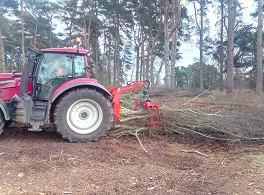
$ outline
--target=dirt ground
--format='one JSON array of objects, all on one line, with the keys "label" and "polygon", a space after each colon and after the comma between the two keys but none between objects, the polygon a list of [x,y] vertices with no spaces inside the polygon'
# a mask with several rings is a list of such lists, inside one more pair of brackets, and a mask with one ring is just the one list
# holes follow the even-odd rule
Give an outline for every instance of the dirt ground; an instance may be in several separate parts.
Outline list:
[{"label": "dirt ground", "polygon": [[[0,181],[0,194],[35,194],[39,195],[58,194],[174,194],[222,194],[230,194],[234,195],[245,194],[264,194],[264,141],[217,141],[207,138],[176,135],[172,136],[159,134],[154,136],[140,135],[141,142],[148,153],[145,153],[135,136],[112,137],[108,135],[101,138],[96,142],[84,143],[70,143],[64,140],[48,127],[41,132],[29,132],[25,129],[15,126],[5,129],[0,138]],[[228,101],[215,96],[209,96],[205,99],[199,99],[193,96],[188,99],[182,99],[181,102],[189,102],[193,107],[193,100],[199,102],[199,106],[208,112],[205,108],[216,109],[208,100],[212,100],[223,106],[214,111],[217,115],[234,113],[234,109],[239,113],[252,111],[252,117],[247,117],[248,120],[240,121],[236,118],[232,121],[236,124],[227,128],[235,127],[238,129],[258,129],[262,132],[264,112],[264,99],[259,99],[246,96],[244,103],[241,95],[234,101],[236,106],[230,106]],[[178,108],[180,98],[174,95],[175,99],[160,97],[159,102],[162,109],[172,108],[172,104]],[[183,113],[179,121],[187,120],[190,113]],[[226,123],[228,118],[222,119],[218,121],[219,125]],[[244,109],[245,102],[250,102],[250,109]],[[166,113],[163,113],[163,124],[165,119]],[[244,106],[238,108],[238,102]],[[211,122],[207,115],[207,123]],[[207,107],[200,101],[206,102]],[[203,118],[202,124],[206,123]],[[252,120],[258,117],[258,120]]]},{"label": "dirt ground", "polygon": [[149,153],[145,153],[134,136],[127,136],[116,138],[105,136],[96,142],[84,143],[69,143],[54,132],[46,131],[34,133],[23,130],[6,129],[0,138],[0,178],[1,182],[0,189],[0,194],[108,194],[264,194],[264,149],[264,142],[241,142],[237,143],[214,141],[206,139],[191,139],[181,138],[170,140],[165,137],[150,138],[146,136],[141,138],[142,143]]}]

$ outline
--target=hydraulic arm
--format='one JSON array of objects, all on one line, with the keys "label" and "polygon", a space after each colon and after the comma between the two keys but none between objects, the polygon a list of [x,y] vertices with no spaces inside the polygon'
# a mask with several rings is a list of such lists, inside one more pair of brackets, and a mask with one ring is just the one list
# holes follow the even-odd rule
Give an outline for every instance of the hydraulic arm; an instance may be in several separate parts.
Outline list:
[{"label": "hydraulic arm", "polygon": [[121,104],[119,100],[120,100],[121,94],[130,91],[135,90],[141,88],[143,88],[143,99],[135,103],[135,110],[139,107],[140,107],[147,110],[150,116],[150,124],[151,126],[155,126],[160,124],[160,111],[158,106],[156,102],[150,100],[149,97],[148,92],[150,84],[151,83],[147,80],[142,80],[138,81],[129,81],[126,86],[115,87],[113,86],[109,87],[108,90],[112,95],[113,97],[113,101],[114,118],[118,120],[120,119],[120,110],[122,105]]}]

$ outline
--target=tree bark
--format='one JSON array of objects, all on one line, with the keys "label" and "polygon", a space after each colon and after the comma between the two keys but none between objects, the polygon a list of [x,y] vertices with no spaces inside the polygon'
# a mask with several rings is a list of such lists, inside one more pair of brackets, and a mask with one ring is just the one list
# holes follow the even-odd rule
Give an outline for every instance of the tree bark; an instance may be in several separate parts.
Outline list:
[{"label": "tree bark", "polygon": [[165,73],[165,79],[164,77],[166,87],[169,87],[170,85],[170,80],[171,72],[169,61],[169,48],[170,38],[168,37],[169,31],[169,21],[170,5],[168,0],[166,0],[165,6],[164,21],[164,55]]},{"label": "tree bark", "polygon": [[50,33],[49,31],[49,43],[51,48],[52,46],[52,20],[53,16],[51,14],[51,17],[49,19],[50,28],[49,29]]},{"label": "tree bark", "polygon": [[177,43],[177,31],[175,31],[172,37],[172,41],[171,54],[171,73],[170,84],[171,86],[170,85],[171,88],[175,87],[175,71],[176,59]]},{"label": "tree bark", "polygon": [[204,15],[204,7],[203,0],[201,0],[200,5],[201,14],[200,21],[201,26],[200,27],[200,90],[202,91],[204,88],[204,70],[203,53],[203,36],[204,26],[203,22],[205,21],[203,21]]},{"label": "tree bark", "polygon": [[258,0],[258,22],[257,39],[257,48],[256,63],[257,61],[256,68],[256,91],[258,95],[262,95],[263,89],[263,68],[262,61],[263,57],[262,38],[263,20],[263,12],[262,8],[263,6],[263,0]]},{"label": "tree bark", "polygon": [[223,91],[224,89],[223,72],[224,67],[223,60],[224,59],[223,56],[223,38],[224,22],[224,4],[223,0],[221,0],[221,22],[220,20],[221,25],[220,40],[220,91]]},{"label": "tree bark", "polygon": [[140,59],[139,54],[139,46],[136,46],[136,80],[139,80],[139,63]]},{"label": "tree bark", "polygon": [[145,76],[145,46],[143,40],[143,35],[142,37],[141,52],[141,63],[140,76],[140,80],[142,80],[146,79]]},{"label": "tree bark", "polygon": [[24,41],[24,0],[20,0],[21,14],[21,27],[22,33],[21,46],[22,50],[21,59],[21,63],[19,67],[19,70],[17,71],[22,71],[22,66],[24,65],[25,59],[25,53],[24,46],[25,48],[24,44],[25,46]]},{"label": "tree bark", "polygon": [[228,36],[227,55],[227,79],[226,90],[226,94],[232,96],[234,93],[234,71],[233,73],[234,67],[234,27],[236,16],[236,0],[228,0]]},{"label": "tree bark", "polygon": [[3,40],[2,35],[0,30],[0,72],[6,72],[5,59],[5,54]]},{"label": "tree bark", "polygon": [[200,0],[199,5],[200,3],[200,26],[199,24],[197,15],[196,4],[194,0],[194,4],[195,18],[196,23],[199,33],[200,38],[199,43],[200,58],[199,67],[199,73],[200,77],[199,80],[200,86],[200,90],[203,90],[204,72],[203,54],[203,36],[204,26],[203,22],[204,14],[204,4],[203,0]]},{"label": "tree bark", "polygon": [[111,62],[112,62],[111,57],[111,52],[112,54],[111,49],[111,41],[112,43],[111,38],[111,37],[109,34],[108,39],[108,67],[107,65],[108,69],[107,67],[108,77],[108,86],[112,85],[112,74],[111,69],[112,71]]},{"label": "tree bark", "polygon": [[[165,0],[164,9],[164,55],[165,75],[165,83],[166,87],[170,87],[174,84],[171,83],[172,79],[171,79],[174,73],[174,69],[172,72],[172,68],[170,62],[170,43],[172,35],[174,34],[177,29],[178,28],[180,19],[179,20],[180,14],[180,0],[176,0],[171,4],[169,0]],[[177,19],[174,18],[174,21],[171,22],[171,25],[169,23],[171,12],[175,18],[175,14],[177,15]]]},{"label": "tree bark", "polygon": [[[172,34],[171,54],[171,73],[170,82],[170,86],[172,89],[175,85],[175,70],[176,60],[177,46],[177,42],[178,34],[176,29]],[[180,5],[180,1],[178,0],[177,1],[173,1],[173,19],[172,21],[173,25],[178,27],[180,23],[181,10]]]}]

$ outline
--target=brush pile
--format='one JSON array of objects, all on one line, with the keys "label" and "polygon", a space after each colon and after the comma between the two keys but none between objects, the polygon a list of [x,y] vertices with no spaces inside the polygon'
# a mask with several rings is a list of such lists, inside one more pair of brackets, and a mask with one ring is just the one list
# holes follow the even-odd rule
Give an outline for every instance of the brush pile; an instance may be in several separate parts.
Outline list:
[{"label": "brush pile", "polygon": [[164,90],[152,92],[150,97],[159,104],[161,115],[161,126],[153,128],[149,126],[149,117],[146,110],[132,111],[133,106],[126,103],[131,101],[125,101],[134,95],[129,94],[123,99],[125,108],[122,111],[122,120],[116,124],[110,134],[114,136],[147,134],[150,135],[164,135],[172,137],[175,136],[180,136],[204,137],[214,139],[235,141],[246,140],[260,140],[264,139],[264,133],[263,129],[264,121],[264,98],[254,95],[254,92],[248,91],[237,92],[233,97],[227,97],[224,93],[214,92],[196,92]]}]

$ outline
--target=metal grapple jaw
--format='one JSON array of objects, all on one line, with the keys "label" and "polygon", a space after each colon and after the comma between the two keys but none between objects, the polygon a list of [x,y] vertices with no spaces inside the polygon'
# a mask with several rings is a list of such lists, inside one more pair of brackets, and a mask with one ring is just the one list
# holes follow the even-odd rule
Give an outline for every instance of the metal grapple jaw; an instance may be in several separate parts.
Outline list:
[{"label": "metal grapple jaw", "polygon": [[149,100],[143,102],[137,101],[135,104],[135,111],[139,106],[147,110],[149,114],[150,118],[150,124],[151,126],[155,126],[160,125],[160,111],[158,106],[157,103]]}]

